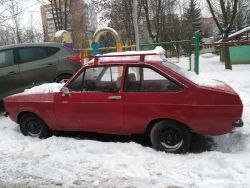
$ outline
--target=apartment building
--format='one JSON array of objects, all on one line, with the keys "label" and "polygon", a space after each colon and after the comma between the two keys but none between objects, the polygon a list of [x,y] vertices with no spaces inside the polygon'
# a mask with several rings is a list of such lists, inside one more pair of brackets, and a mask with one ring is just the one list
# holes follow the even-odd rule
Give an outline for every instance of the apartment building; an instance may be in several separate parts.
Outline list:
[{"label": "apartment building", "polygon": [[[80,49],[82,48],[84,43],[85,31],[87,30],[88,26],[88,10],[87,12],[88,7],[86,3],[82,0],[73,0],[69,1],[61,0],[54,0],[53,5],[49,4],[44,5],[40,7],[41,11],[42,22],[44,34],[44,37],[45,41],[53,41],[54,39],[54,35],[57,30],[66,30],[71,34],[73,41],[73,45],[75,49]],[[62,23],[63,27],[60,29],[56,29],[55,22],[57,25],[58,21]],[[56,14],[56,7],[58,11]],[[54,10],[54,14],[51,13],[53,12]],[[67,2],[67,4],[64,3]],[[66,17],[65,15],[66,12]],[[66,27],[67,24],[67,29]]]}]

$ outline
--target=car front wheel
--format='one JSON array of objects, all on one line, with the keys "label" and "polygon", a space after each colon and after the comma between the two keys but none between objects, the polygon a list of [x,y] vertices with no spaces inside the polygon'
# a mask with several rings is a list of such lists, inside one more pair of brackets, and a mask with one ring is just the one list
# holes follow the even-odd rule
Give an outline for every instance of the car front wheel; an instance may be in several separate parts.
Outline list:
[{"label": "car front wheel", "polygon": [[182,153],[186,152],[190,145],[191,141],[191,137],[190,133],[185,126],[177,122],[169,120],[164,120],[155,124],[151,131],[150,136],[151,141],[155,149],[160,151],[164,151],[168,153]]},{"label": "car front wheel", "polygon": [[20,123],[20,129],[23,135],[28,136],[36,137],[41,138],[46,138],[50,135],[50,131],[49,129],[43,120],[38,116],[32,113],[27,113],[21,118]]}]

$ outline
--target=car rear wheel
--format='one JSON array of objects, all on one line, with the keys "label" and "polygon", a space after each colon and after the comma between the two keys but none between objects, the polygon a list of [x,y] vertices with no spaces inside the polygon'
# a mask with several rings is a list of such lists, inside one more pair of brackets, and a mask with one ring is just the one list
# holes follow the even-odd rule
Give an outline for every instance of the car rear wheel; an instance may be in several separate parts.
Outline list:
[{"label": "car rear wheel", "polygon": [[155,149],[160,151],[164,151],[168,153],[182,153],[186,152],[190,145],[191,141],[191,137],[190,133],[185,126],[177,122],[169,120],[165,120],[159,122],[155,124],[151,131],[150,136],[151,141]]},{"label": "car rear wheel", "polygon": [[20,129],[23,135],[28,136],[36,137],[41,138],[47,138],[49,135],[50,137],[50,131],[48,127],[42,119],[38,116],[32,113],[27,113],[21,118],[20,123]]},{"label": "car rear wheel", "polygon": [[58,76],[55,80],[55,82],[60,83],[65,83],[70,79],[72,75],[66,74]]}]

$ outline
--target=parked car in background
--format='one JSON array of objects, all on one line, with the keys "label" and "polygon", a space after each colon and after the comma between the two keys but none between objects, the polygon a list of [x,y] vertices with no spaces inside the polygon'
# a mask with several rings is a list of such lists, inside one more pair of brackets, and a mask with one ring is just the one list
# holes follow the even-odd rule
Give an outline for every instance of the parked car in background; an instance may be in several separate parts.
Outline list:
[{"label": "parked car in background", "polygon": [[44,43],[27,43],[10,45],[2,46],[0,48],[0,102],[4,98],[8,96],[16,93],[21,92],[28,88],[45,83],[54,82],[60,83],[65,82],[74,74],[79,70],[82,65],[78,56],[72,51],[66,48],[64,44],[51,42],[46,42]]},{"label": "parked car in background", "polygon": [[20,129],[23,135],[42,138],[46,138],[54,131],[84,131],[104,133],[129,135],[134,134],[145,134],[149,135],[153,146],[158,150],[173,153],[182,153],[188,150],[191,142],[191,132],[207,135],[218,135],[230,132],[233,128],[243,126],[243,122],[241,118],[243,110],[243,104],[238,94],[229,86],[223,82],[204,78],[186,70],[168,61],[163,57],[162,48],[158,48],[152,52],[134,52],[113,53],[101,56],[95,56],[93,60],[84,65],[64,86],[60,91],[44,93],[25,93],[13,95],[4,99],[7,114],[12,120],[20,125]]}]

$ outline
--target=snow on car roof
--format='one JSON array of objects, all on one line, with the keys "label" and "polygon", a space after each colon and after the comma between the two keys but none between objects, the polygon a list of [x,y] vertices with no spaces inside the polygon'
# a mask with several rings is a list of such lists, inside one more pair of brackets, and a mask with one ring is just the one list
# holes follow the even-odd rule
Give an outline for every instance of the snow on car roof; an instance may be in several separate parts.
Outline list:
[{"label": "snow on car roof", "polygon": [[[98,54],[98,55],[94,57],[98,57],[98,61],[99,62],[104,62],[121,61],[140,61],[140,55],[144,55],[145,53],[145,62],[150,61],[158,61],[163,62],[161,61],[167,60],[165,56],[165,48],[164,50],[161,46],[157,46],[154,50],[146,51],[133,51],[119,52],[115,52],[104,54],[103,57],[101,57],[102,55]],[[93,63],[94,61],[94,59],[92,59],[92,60],[87,63]],[[151,55],[146,55],[149,54]],[[111,56],[113,55],[114,57]],[[104,56],[109,56],[107,57]],[[130,55],[132,56],[129,56]]]}]

